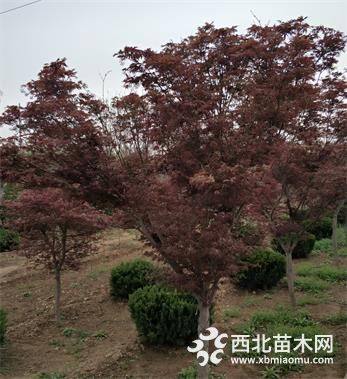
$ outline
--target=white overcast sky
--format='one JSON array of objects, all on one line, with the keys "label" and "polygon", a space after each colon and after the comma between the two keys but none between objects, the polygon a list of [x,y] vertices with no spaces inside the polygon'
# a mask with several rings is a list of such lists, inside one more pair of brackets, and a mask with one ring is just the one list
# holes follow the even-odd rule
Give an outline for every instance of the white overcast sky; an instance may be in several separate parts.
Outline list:
[{"label": "white overcast sky", "polygon": [[[347,20],[347,1],[338,0],[312,1],[193,1],[139,1],[41,0],[40,2],[0,15],[0,89],[2,93],[0,107],[0,112],[9,104],[25,103],[25,98],[20,89],[21,85],[34,78],[44,64],[66,56],[68,65],[77,70],[79,78],[89,86],[90,90],[100,96],[102,84],[99,74],[112,70],[105,82],[105,92],[108,97],[123,94],[121,65],[111,56],[126,45],[131,46],[158,48],[170,40],[177,41],[195,31],[197,27],[207,22],[214,22],[216,26],[226,26],[237,25],[242,32],[254,21],[251,11],[264,23],[286,20],[306,15],[310,24],[327,26],[346,32]],[[0,0],[0,12],[28,3],[33,0]],[[340,60],[340,67],[346,67],[346,53]],[[0,136],[8,135],[8,131],[1,128]]]}]

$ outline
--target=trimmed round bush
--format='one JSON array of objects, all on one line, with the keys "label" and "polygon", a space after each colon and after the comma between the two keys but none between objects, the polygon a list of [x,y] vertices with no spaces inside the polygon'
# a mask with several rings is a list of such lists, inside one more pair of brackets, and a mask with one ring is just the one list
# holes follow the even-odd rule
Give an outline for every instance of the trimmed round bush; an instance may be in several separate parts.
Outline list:
[{"label": "trimmed round bush", "polygon": [[7,315],[4,309],[0,308],[0,345],[4,344],[5,340],[5,336],[7,327]]},{"label": "trimmed round bush", "polygon": [[326,238],[331,238],[332,234],[332,218],[330,217],[323,217],[322,219],[314,221],[308,221],[304,222],[304,226],[306,231],[311,234],[315,235],[317,241]]},{"label": "trimmed round bush", "polygon": [[285,267],[285,258],[281,254],[270,249],[266,249],[262,250],[258,250],[242,261],[247,264],[247,268],[241,270],[236,276],[236,286],[250,290],[265,289],[269,289],[277,285],[277,284],[285,275],[286,268]]},{"label": "trimmed round bush", "polygon": [[114,298],[119,299],[128,299],[129,295],[136,291],[137,289],[142,288],[150,284],[154,284],[156,270],[154,266],[151,262],[144,260],[137,259],[132,261],[122,263],[116,267],[112,269],[110,282],[111,288],[111,294]]},{"label": "trimmed round bush", "polygon": [[3,228],[0,227],[0,252],[3,252],[12,250],[18,247],[19,241],[19,236],[16,232]]},{"label": "trimmed round bush", "polygon": [[[292,254],[293,259],[303,258],[307,258],[313,249],[316,239],[315,235],[314,235],[310,233],[306,233],[299,241],[293,251]],[[282,254],[286,254],[285,253],[282,248],[278,242],[278,241],[274,240],[274,244],[275,250],[276,250]]]},{"label": "trimmed round bush", "polygon": [[298,243],[294,249],[293,252],[293,257],[294,259],[299,258],[306,258],[310,254],[313,249],[316,239],[315,235],[311,234],[312,233],[307,233]]},{"label": "trimmed round bush", "polygon": [[194,297],[188,294],[157,285],[143,287],[130,295],[128,304],[132,316],[142,341],[150,344],[184,346],[190,342],[197,335],[198,319],[198,313],[197,302]]},{"label": "trimmed round bush", "polygon": [[342,208],[338,214],[337,218],[338,224],[342,225],[346,225],[347,223],[347,202],[345,202]]}]

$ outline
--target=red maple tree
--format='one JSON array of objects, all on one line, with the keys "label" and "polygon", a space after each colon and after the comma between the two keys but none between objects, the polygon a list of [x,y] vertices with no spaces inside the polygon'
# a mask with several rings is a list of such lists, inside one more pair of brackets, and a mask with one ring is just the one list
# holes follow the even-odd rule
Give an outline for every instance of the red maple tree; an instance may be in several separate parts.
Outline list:
[{"label": "red maple tree", "polygon": [[268,171],[264,173],[262,182],[265,187],[259,192],[260,202],[264,212],[271,226],[273,234],[282,248],[286,255],[287,280],[291,304],[296,305],[294,286],[294,275],[292,259],[292,253],[300,240],[306,238],[305,222],[314,221],[323,218],[330,206],[334,206],[345,188],[343,181],[342,170],[335,167],[335,170],[329,173],[326,172],[327,165],[330,165],[332,158],[329,152],[330,148],[318,143],[311,146],[286,142],[277,146],[278,150],[273,152],[276,157],[268,167]]},{"label": "red maple tree", "polygon": [[42,265],[54,274],[56,286],[55,293],[55,314],[58,322],[61,318],[60,306],[61,292],[61,274],[63,270],[78,270],[82,258],[96,251],[95,241],[97,232],[105,228],[108,223],[107,217],[84,202],[70,198],[60,189],[48,188],[46,189],[26,190],[22,192],[17,200],[6,202],[9,219],[8,224],[20,233],[21,239],[21,253],[36,265]]}]

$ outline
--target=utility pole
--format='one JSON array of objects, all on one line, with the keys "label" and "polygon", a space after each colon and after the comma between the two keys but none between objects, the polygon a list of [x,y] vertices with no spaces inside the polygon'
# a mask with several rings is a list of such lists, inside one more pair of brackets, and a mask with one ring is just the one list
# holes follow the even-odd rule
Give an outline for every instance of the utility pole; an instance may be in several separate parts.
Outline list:
[{"label": "utility pole", "polygon": [[102,99],[104,103],[105,99],[105,83],[106,77],[110,74],[112,70],[108,70],[107,72],[102,75],[103,74],[99,73],[100,79],[101,77],[102,85]]}]

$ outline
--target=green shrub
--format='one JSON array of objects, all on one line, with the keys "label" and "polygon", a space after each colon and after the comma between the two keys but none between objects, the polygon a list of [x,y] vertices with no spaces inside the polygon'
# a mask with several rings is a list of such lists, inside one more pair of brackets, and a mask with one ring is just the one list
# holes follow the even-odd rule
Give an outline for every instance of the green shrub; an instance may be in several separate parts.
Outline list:
[{"label": "green shrub", "polygon": [[[340,225],[337,229],[337,239],[338,255],[347,255],[342,252],[346,250],[347,244],[347,235],[345,227],[341,226]],[[331,254],[332,252],[332,242],[331,238],[325,238],[315,242],[314,246],[313,251],[318,252],[323,252]]]},{"label": "green shrub", "polygon": [[5,340],[5,336],[7,327],[7,315],[4,309],[0,308],[0,345],[4,344]]},{"label": "green shrub", "polygon": [[18,247],[19,242],[19,238],[18,233],[15,232],[4,228],[0,227],[0,252],[10,251]]},{"label": "green shrub", "polygon": [[305,221],[304,224],[305,230],[309,233],[315,235],[317,241],[325,238],[331,238],[332,232],[332,218],[330,217],[323,217],[322,219],[314,221]]},{"label": "green shrub", "polygon": [[[298,242],[292,253],[292,257],[295,259],[300,258],[304,258],[308,257],[308,256],[313,249],[315,242],[316,239],[314,235],[309,233],[306,233]],[[274,240],[273,243],[274,249],[281,253],[281,254],[285,254],[285,253],[277,240]]]},{"label": "green shrub", "polygon": [[190,295],[182,293],[157,285],[153,285],[139,289],[129,296],[129,308],[133,319],[135,323],[140,336],[143,341],[151,344],[162,345],[187,345],[197,333],[197,322],[198,318],[197,301]]},{"label": "green shrub", "polygon": [[315,252],[323,252],[330,253],[332,249],[332,240],[328,238],[326,238],[316,241],[315,242],[313,250]]},{"label": "green shrub", "polygon": [[[3,188],[3,200],[14,200],[18,197],[19,189],[15,185],[8,183],[4,183]],[[0,222],[2,225],[6,221],[7,217],[6,207],[5,206],[0,204]]]},{"label": "green shrub", "polygon": [[151,262],[137,259],[129,262],[124,262],[112,269],[111,274],[111,278],[110,282],[111,288],[111,295],[116,298],[128,299],[129,295],[136,291],[137,289],[142,288],[148,285],[154,284],[155,276],[155,267]]},{"label": "green shrub", "polygon": [[338,222],[338,224],[343,225],[347,223],[347,203],[346,200],[342,208],[338,214],[337,220]]},{"label": "green shrub", "polygon": [[293,251],[292,255],[294,259],[299,258],[306,258],[310,254],[313,249],[316,238],[313,234],[308,233],[301,239],[299,241]]},{"label": "green shrub", "polygon": [[282,255],[270,249],[264,250],[257,250],[243,261],[249,266],[245,269],[242,269],[236,276],[236,285],[241,288],[245,288],[250,290],[263,289],[268,289],[274,287],[285,274],[285,260]]}]

